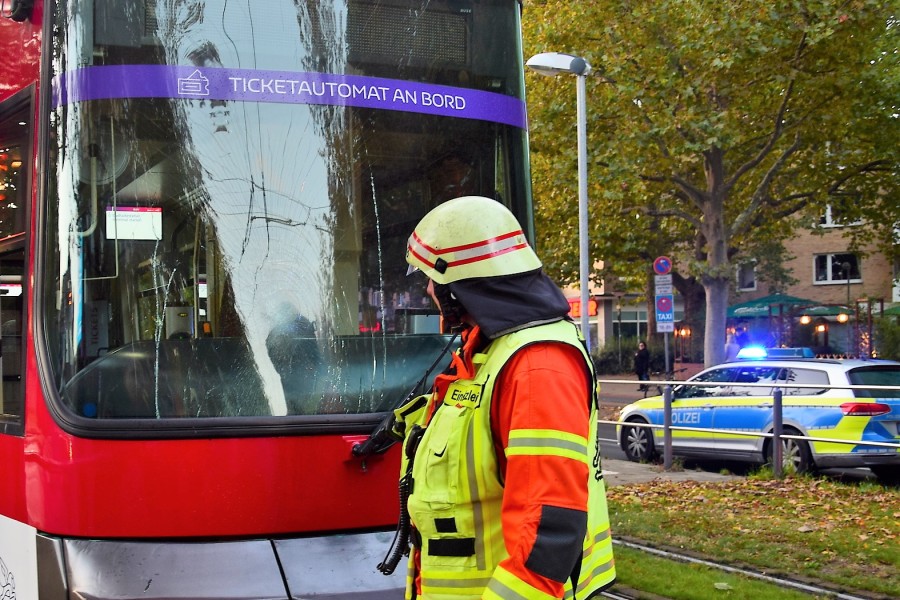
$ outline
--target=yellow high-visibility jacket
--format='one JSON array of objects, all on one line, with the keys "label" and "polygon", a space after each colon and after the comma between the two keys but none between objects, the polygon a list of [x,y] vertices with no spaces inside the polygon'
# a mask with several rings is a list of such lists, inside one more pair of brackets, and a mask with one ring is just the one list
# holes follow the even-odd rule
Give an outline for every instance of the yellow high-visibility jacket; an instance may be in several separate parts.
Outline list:
[{"label": "yellow high-visibility jacket", "polygon": [[590,403],[588,438],[555,429],[510,429],[505,455],[580,461],[587,466],[587,512],[557,506],[541,506],[540,524],[527,567],[539,575],[564,584],[564,598],[588,598],[609,586],[615,580],[615,573],[604,482],[601,473],[597,426],[597,406],[592,365],[573,323],[565,321],[523,329],[491,341],[482,353],[472,356],[474,376],[450,383],[438,411],[429,405],[440,400],[432,396],[428,406],[406,417],[407,432],[412,422],[424,423],[427,413],[433,415],[415,452],[412,469],[412,492],[407,506],[415,529],[406,598],[416,598],[415,581],[419,579],[422,597],[429,600],[496,599],[522,598],[531,600],[554,597],[528,583],[530,572],[512,573],[499,564],[508,556],[502,528],[501,512],[504,490],[491,427],[491,403],[495,384],[504,366],[519,350],[543,342],[565,343],[580,350],[593,389],[585,390],[583,400]]}]

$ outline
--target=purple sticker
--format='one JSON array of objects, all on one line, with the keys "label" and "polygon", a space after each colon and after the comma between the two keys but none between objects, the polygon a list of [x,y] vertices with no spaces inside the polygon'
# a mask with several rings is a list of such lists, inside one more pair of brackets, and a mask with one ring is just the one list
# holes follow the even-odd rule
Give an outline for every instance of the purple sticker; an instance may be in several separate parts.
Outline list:
[{"label": "purple sticker", "polygon": [[299,72],[156,65],[87,66],[55,77],[53,81],[53,106],[93,100],[125,98],[166,98],[228,100],[250,102],[329,105],[382,109],[488,121],[525,128],[527,120],[524,102],[518,98],[494,92],[373,77]]}]

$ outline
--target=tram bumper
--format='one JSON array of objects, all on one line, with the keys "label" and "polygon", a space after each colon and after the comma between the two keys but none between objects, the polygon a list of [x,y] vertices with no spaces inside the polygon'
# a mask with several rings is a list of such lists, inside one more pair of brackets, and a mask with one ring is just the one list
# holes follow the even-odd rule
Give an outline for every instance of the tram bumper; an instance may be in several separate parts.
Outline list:
[{"label": "tram bumper", "polygon": [[403,597],[405,575],[384,576],[375,569],[392,537],[393,532],[319,536],[318,537],[204,542],[164,541],[77,540],[38,535],[37,553],[40,599],[89,598],[96,600],[130,598],[155,599],[306,599],[369,598],[375,600],[396,600]]}]

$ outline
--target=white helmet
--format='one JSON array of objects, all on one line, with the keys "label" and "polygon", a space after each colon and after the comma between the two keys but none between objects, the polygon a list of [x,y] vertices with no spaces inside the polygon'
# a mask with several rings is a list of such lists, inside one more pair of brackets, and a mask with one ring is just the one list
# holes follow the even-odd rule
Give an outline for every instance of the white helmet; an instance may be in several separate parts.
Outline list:
[{"label": "white helmet", "polygon": [[448,284],[459,280],[517,274],[533,271],[541,267],[542,263],[529,245],[520,225],[513,214],[498,201],[478,196],[466,196],[450,200],[437,206],[423,217],[408,240],[406,259],[410,266],[421,270],[437,284]]}]

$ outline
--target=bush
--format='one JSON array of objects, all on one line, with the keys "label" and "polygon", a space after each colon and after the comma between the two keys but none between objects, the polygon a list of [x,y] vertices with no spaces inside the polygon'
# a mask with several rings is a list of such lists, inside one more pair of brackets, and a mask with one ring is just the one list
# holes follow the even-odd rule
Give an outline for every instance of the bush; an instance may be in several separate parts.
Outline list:
[{"label": "bush", "polygon": [[[603,347],[595,347],[592,351],[592,357],[594,361],[595,369],[598,374],[634,374],[634,355],[637,350],[639,339],[634,337],[622,337],[621,342],[621,363],[619,340],[615,338],[607,339]],[[665,361],[663,343],[658,343],[648,348],[650,352],[650,368],[651,372],[664,370]],[[670,363],[673,359],[672,351],[670,347]]]},{"label": "bush", "polygon": [[878,353],[879,358],[895,360],[900,360],[900,322],[894,317],[889,316],[877,319],[875,323],[875,347]]},{"label": "bush", "polygon": [[620,362],[619,341],[615,338],[611,338],[606,340],[602,347],[598,346],[593,348],[592,353],[595,369],[598,374],[612,374],[629,373],[633,372],[633,357],[637,344],[637,340],[633,338],[621,338],[621,360]]}]

